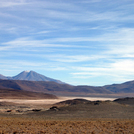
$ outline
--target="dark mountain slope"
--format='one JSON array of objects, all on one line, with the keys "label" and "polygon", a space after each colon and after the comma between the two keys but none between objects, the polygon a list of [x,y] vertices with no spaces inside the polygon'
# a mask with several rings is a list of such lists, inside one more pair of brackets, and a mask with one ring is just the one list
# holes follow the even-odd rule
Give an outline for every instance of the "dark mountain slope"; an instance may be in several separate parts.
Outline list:
[{"label": "dark mountain slope", "polygon": [[8,89],[7,88],[11,89],[22,90],[22,88],[15,82],[17,81],[9,80],[0,80],[0,88],[4,89],[4,88]]},{"label": "dark mountain slope", "polygon": [[81,92],[81,91],[85,92],[89,92],[90,90],[90,93],[103,93],[101,94],[105,93],[109,93],[108,94],[112,93],[112,92],[102,87],[86,86],[76,86],[75,85],[74,90],[77,90],[77,92]]},{"label": "dark mountain slope", "polygon": [[[47,81],[35,81],[17,80],[0,80],[0,88],[7,88],[21,90],[36,92],[40,92],[49,93],[57,95],[69,95],[73,96],[80,95],[88,95],[86,96],[93,94],[98,96],[98,94],[101,95],[105,95],[103,96],[108,97],[107,95],[108,93],[111,97],[112,93],[114,95],[122,94],[120,95],[128,97],[133,95],[131,94],[134,94],[134,81],[128,82],[121,84],[108,85],[106,86],[101,87],[85,86],[74,86],[66,84],[59,84],[55,82],[51,81],[45,82]],[[126,94],[126,95],[122,95],[124,94]]]},{"label": "dark mountain slope", "polygon": [[1,89],[0,87],[0,99],[57,99],[57,97],[55,95],[43,93],[32,92],[21,90],[7,89]]},{"label": "dark mountain slope", "polygon": [[106,94],[107,93],[111,93],[111,92],[105,89],[101,88],[94,87],[88,86],[73,86],[66,84],[59,84],[55,82],[51,82],[37,81],[32,81],[16,80],[0,80],[0,87],[3,88],[9,88],[21,90],[37,92],[41,92],[58,94],[63,94],[65,95],[75,93],[73,94],[78,93],[78,94],[85,93],[102,93]]},{"label": "dark mountain slope", "polygon": [[115,93],[134,93],[134,81],[130,81],[128,82],[127,82],[120,84],[107,85],[103,87],[103,88]]},{"label": "dark mountain slope", "polygon": [[112,92],[107,90],[100,87],[100,88],[88,86],[73,86],[66,84],[59,84],[55,82],[48,82],[38,81],[40,82],[36,81],[38,82],[27,81],[23,82],[25,81],[17,81],[17,84],[22,88],[24,89],[22,90],[26,90],[26,88],[29,92],[28,88],[29,88],[31,92],[31,88],[32,90],[32,91],[36,92],[37,91],[44,92],[42,91],[47,92],[53,93],[56,92],[64,93],[65,94],[67,92],[71,92],[74,93],[72,92],[76,93],[77,92],[82,93],[80,92],[87,93],[112,93]]}]

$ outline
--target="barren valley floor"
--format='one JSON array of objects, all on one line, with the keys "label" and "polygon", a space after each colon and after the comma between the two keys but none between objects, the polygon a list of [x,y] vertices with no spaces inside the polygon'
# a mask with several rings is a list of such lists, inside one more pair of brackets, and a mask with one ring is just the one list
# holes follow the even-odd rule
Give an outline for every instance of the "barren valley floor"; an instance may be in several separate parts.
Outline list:
[{"label": "barren valley floor", "polygon": [[[124,104],[126,103],[122,104],[115,102],[113,97],[110,101],[105,101],[109,98],[91,98],[86,98],[82,99],[82,98],[77,99],[73,98],[65,98],[63,97],[59,99],[49,100],[1,100],[0,105],[0,133],[7,134],[7,133],[30,134],[28,133],[35,134],[62,134],[124,134],[134,134],[134,107],[133,103]],[[68,100],[70,101],[65,101]]]}]

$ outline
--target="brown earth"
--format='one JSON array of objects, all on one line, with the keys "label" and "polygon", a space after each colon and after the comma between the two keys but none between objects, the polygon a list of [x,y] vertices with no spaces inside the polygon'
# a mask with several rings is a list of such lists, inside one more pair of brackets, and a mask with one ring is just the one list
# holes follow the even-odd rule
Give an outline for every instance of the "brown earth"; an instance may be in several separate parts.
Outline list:
[{"label": "brown earth", "polygon": [[0,133],[3,134],[11,133],[12,134],[19,134],[23,133],[28,134],[133,134],[134,132],[134,120],[124,120],[114,119],[116,120],[110,119],[102,119],[78,120],[54,120],[34,119],[30,118],[12,117],[0,117]]}]

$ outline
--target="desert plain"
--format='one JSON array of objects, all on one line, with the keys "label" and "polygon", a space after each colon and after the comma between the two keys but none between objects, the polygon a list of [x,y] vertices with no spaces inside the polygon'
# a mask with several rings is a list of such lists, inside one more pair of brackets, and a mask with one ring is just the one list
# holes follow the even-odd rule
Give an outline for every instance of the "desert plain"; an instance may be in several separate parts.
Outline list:
[{"label": "desert plain", "polygon": [[86,97],[59,97],[56,99],[23,99],[0,99],[0,133],[11,133],[35,134],[39,134],[43,133],[50,134],[110,134],[108,133],[117,134],[134,134],[134,109],[133,98],[128,98],[123,101],[113,101],[117,98],[108,98]]}]

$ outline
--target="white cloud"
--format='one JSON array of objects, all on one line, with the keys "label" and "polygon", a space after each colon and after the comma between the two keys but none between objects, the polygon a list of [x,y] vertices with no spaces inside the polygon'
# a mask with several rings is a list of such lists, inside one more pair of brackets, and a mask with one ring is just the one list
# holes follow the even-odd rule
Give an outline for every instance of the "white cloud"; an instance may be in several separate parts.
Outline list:
[{"label": "white cloud", "polygon": [[126,60],[116,60],[112,63],[104,63],[104,65],[97,65],[93,67],[87,67],[81,66],[77,67],[73,67],[73,70],[75,70],[75,72],[71,73],[74,78],[79,78],[83,79],[92,78],[102,77],[103,78],[107,77],[111,78],[111,81],[120,82],[125,82],[125,80],[128,81],[128,80],[132,80],[134,75],[134,60],[124,59]]},{"label": "white cloud", "polygon": [[134,49],[134,39],[133,41],[134,34],[134,30],[133,28],[129,29],[131,28],[125,28],[121,29],[118,29],[113,33],[105,35],[104,34],[105,40],[106,38],[109,42],[109,44],[107,46],[107,51],[104,53],[111,55],[115,55],[117,59],[118,58],[131,58],[133,57]]},{"label": "white cloud", "polygon": [[113,69],[114,70],[118,73],[123,74],[125,74],[134,75],[134,60],[126,59],[124,60],[119,60],[118,62],[118,60],[114,63],[111,64],[111,66]]}]

